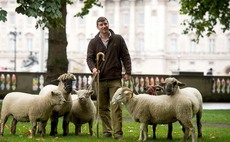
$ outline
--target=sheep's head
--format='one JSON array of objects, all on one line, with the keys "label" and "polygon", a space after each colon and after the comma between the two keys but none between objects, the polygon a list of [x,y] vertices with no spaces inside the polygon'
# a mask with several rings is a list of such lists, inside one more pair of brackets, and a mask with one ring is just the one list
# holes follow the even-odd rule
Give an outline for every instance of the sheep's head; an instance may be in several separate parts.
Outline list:
[{"label": "sheep's head", "polygon": [[72,82],[76,80],[76,78],[73,74],[67,73],[62,74],[61,77],[60,75],[58,79],[59,83],[59,86],[64,86],[64,90],[65,90],[67,94],[71,93],[73,89],[72,86]]},{"label": "sheep's head", "polygon": [[132,99],[133,93],[134,92],[127,87],[121,87],[119,88],[118,88],[113,97],[111,102],[112,104],[121,103],[121,102],[126,103],[131,97]]},{"label": "sheep's head", "polygon": [[166,81],[160,84],[165,86],[164,87],[164,88],[167,95],[174,95],[179,88],[181,86],[185,86],[185,84],[179,81],[175,78],[173,77],[168,77],[170,78],[166,78],[165,80]]},{"label": "sheep's head", "polygon": [[59,90],[53,90],[55,91],[51,91],[52,98],[53,98],[55,106],[56,105],[61,105],[65,103],[66,101],[64,97],[63,96],[62,92]]},{"label": "sheep's head", "polygon": [[91,99],[91,94],[92,96],[94,94],[94,90],[79,90],[75,91],[77,95],[80,102],[83,103],[87,101],[87,99]]},{"label": "sheep's head", "polygon": [[163,89],[163,87],[158,85],[154,86],[150,85],[151,86],[147,86],[143,89],[146,91],[144,92],[150,95],[157,95],[158,90],[159,91],[162,91]]}]

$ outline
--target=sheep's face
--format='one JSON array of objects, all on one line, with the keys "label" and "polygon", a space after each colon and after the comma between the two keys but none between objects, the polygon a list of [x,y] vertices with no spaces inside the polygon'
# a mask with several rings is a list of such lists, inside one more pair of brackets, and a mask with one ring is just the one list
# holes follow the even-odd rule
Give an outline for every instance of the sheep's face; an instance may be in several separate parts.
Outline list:
[{"label": "sheep's face", "polygon": [[132,93],[132,92],[129,88],[125,87],[120,87],[122,88],[118,88],[113,97],[111,103],[114,104],[123,102],[124,104],[127,100],[127,97],[131,98],[130,97],[130,96]]},{"label": "sheep's face", "polygon": [[154,86],[147,86],[143,89],[145,89],[145,93],[149,94],[150,95],[157,95],[157,92],[162,91],[163,91],[164,88],[158,85]]},{"label": "sheep's face", "polygon": [[65,80],[63,81],[65,90],[68,94],[72,92],[73,88],[72,87],[72,81],[74,80]]},{"label": "sheep's face", "polygon": [[64,85],[64,88],[67,94],[71,93],[73,90],[72,85],[73,87],[72,82],[77,79],[76,78],[73,74],[70,74],[64,73],[66,74],[62,74],[58,79],[60,84]]},{"label": "sheep's face", "polygon": [[179,86],[183,86],[186,84],[182,83],[176,79],[172,77],[168,78],[166,78],[164,84],[163,82],[165,89],[165,91],[167,95],[174,95],[176,92]]},{"label": "sheep's face", "polygon": [[54,90],[56,91],[51,91],[51,94],[54,101],[55,101],[54,104],[59,105],[61,105],[65,103],[66,101],[64,97],[63,96],[62,92],[58,90]]},{"label": "sheep's face", "polygon": [[146,93],[150,95],[156,95],[156,90],[154,86],[147,86],[144,88],[145,92]]},{"label": "sheep's face", "polygon": [[86,102],[88,100],[86,99],[91,99],[91,95],[95,94],[94,93],[94,91],[92,90],[79,90],[77,91],[76,92],[76,93],[78,96],[79,101],[82,103]]}]

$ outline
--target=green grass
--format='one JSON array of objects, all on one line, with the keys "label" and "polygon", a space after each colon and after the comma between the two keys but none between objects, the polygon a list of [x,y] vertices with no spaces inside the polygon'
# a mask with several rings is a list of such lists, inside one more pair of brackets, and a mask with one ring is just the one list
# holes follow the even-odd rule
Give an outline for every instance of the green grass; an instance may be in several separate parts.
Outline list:
[{"label": "green grass", "polygon": [[[50,129],[50,124],[49,122],[46,128],[47,130],[47,137],[42,138],[37,134],[33,139],[27,137],[29,136],[28,132],[31,128],[31,123],[26,123],[18,122],[16,131],[16,135],[10,135],[10,120],[8,120],[5,129],[4,136],[0,136],[0,142],[35,142],[33,141],[43,142],[92,142],[90,141],[97,142],[113,142],[118,141],[111,138],[102,138],[102,128],[100,123],[99,126],[99,138],[96,137],[96,127],[94,124],[94,137],[89,136],[88,131],[88,124],[83,125],[82,134],[78,136],[74,136],[74,126],[71,122],[70,127],[70,135],[65,137],[62,136],[62,130],[61,126],[62,120],[59,121],[58,130],[59,134],[55,137],[48,136]],[[202,121],[203,125],[203,138],[198,140],[198,142],[221,142],[230,141],[230,110],[204,110],[203,115]],[[139,123],[133,122],[131,118],[126,109],[123,109],[123,116],[130,119],[132,121],[124,121],[123,124],[124,140],[122,141],[128,142],[137,141],[139,134]],[[153,141],[161,142],[170,142],[166,138],[167,134],[167,125],[157,125],[157,140]],[[180,141],[183,135],[181,127],[178,123],[173,123],[173,139],[171,142],[176,142]],[[149,126],[149,136],[148,141],[152,141],[152,133],[151,126]],[[195,123],[195,118],[194,121]],[[196,132],[197,134],[197,129]]]}]

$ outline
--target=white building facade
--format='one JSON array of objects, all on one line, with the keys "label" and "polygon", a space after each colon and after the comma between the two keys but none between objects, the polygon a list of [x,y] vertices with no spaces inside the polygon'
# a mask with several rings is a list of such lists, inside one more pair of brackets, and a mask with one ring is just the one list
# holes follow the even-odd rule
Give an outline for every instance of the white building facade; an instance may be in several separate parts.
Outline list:
[{"label": "white building facade", "polygon": [[[196,36],[193,32],[186,35],[181,34],[184,28],[181,24],[185,16],[179,15],[180,6],[177,1],[159,0],[100,0],[103,8],[94,6],[88,15],[83,18],[73,16],[84,6],[82,2],[77,1],[72,5],[68,5],[67,26],[67,36],[68,44],[67,51],[69,63],[69,72],[80,73],[89,72],[86,62],[86,53],[89,40],[96,35],[98,31],[96,27],[96,19],[100,16],[104,16],[108,18],[110,27],[114,32],[123,36],[129,49],[132,59],[133,73],[150,74],[170,74],[174,71],[193,71],[206,73],[209,68],[213,68],[213,75],[229,75],[230,69],[230,31],[222,33],[218,25],[216,28],[217,33],[201,39],[198,45],[191,40]],[[30,18],[18,14],[14,11],[16,4],[14,0],[0,0],[0,7],[4,7],[8,12],[8,21],[4,23],[0,22],[0,50],[0,70],[12,70],[15,66],[14,62],[16,53],[16,71],[46,71],[46,63],[48,47],[48,35],[47,30],[35,29],[35,19]],[[16,47],[15,44],[15,36],[16,38]],[[31,65],[31,60],[34,63]],[[17,33],[16,35],[11,33]]]}]

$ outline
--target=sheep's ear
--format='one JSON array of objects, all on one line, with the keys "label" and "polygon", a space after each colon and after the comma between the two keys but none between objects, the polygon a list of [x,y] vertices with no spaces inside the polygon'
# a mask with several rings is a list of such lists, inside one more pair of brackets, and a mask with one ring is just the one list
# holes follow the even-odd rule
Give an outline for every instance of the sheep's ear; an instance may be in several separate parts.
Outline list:
[{"label": "sheep's ear", "polygon": [[51,95],[56,95],[56,92],[55,91],[51,91]]},{"label": "sheep's ear", "polygon": [[78,91],[75,89],[71,90],[76,94],[78,94]]},{"label": "sheep's ear", "polygon": [[90,90],[89,93],[91,95],[93,95],[95,93],[94,90]]},{"label": "sheep's ear", "polygon": [[179,81],[177,81],[177,83],[179,87],[183,87],[187,85],[186,84]]}]

